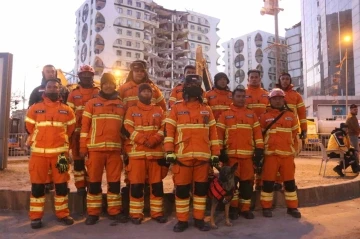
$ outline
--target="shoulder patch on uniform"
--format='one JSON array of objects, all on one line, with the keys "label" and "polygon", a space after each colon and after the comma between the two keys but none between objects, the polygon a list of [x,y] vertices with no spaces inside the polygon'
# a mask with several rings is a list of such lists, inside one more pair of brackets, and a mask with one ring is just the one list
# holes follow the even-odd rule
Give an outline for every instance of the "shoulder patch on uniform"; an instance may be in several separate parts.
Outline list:
[{"label": "shoulder patch on uniform", "polygon": [[292,121],[294,119],[291,117],[285,117],[285,120]]},{"label": "shoulder patch on uniform", "polygon": [[43,110],[36,110],[35,113],[45,113],[47,111]]},{"label": "shoulder patch on uniform", "polygon": [[225,119],[230,119],[234,118],[234,115],[229,115],[225,116]]},{"label": "shoulder patch on uniform", "polygon": [[59,110],[58,112],[61,114],[68,114],[68,111],[66,110]]},{"label": "shoulder patch on uniform", "polygon": [[269,122],[274,120],[274,118],[268,118],[270,119],[266,119],[265,122]]},{"label": "shoulder patch on uniform", "polygon": [[247,117],[252,118],[255,116],[252,114],[246,114]]},{"label": "shoulder patch on uniform", "polygon": [[245,95],[245,98],[251,98],[251,95]]},{"label": "shoulder patch on uniform", "polygon": [[44,89],[39,89],[38,92],[44,92],[46,90]]},{"label": "shoulder patch on uniform", "polygon": [[190,114],[190,112],[188,111],[180,111],[176,114],[181,115]]},{"label": "shoulder patch on uniform", "polygon": [[216,98],[216,95],[212,96],[210,96],[209,99],[213,99]]},{"label": "shoulder patch on uniform", "polygon": [[161,117],[161,114],[159,113],[155,113],[151,116],[156,117]]},{"label": "shoulder patch on uniform", "polygon": [[123,108],[125,107],[121,104],[117,104],[116,107],[119,108]]},{"label": "shoulder patch on uniform", "polygon": [[82,97],[82,95],[74,95],[73,98],[76,99],[81,99]]},{"label": "shoulder patch on uniform", "polygon": [[203,115],[209,115],[211,113],[208,111],[200,111],[200,114]]},{"label": "shoulder patch on uniform", "polygon": [[95,102],[94,107],[99,107],[104,105],[101,103],[96,103]]},{"label": "shoulder patch on uniform", "polygon": [[132,113],[132,116],[135,117],[141,117],[143,115],[139,113]]}]

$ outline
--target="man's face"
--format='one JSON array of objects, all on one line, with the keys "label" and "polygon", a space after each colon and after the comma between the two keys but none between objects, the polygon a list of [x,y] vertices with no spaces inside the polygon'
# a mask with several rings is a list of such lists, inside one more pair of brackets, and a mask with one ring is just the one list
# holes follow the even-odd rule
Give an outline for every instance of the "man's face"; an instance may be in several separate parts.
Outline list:
[{"label": "man's face", "polygon": [[114,93],[116,89],[116,85],[114,83],[110,82],[107,82],[101,85],[101,90],[106,94],[112,94]]},{"label": "man's face", "polygon": [[143,82],[144,80],[144,76],[145,78],[146,73],[144,69],[134,69],[133,72],[133,81],[137,84],[139,84]]},{"label": "man's face", "polygon": [[275,96],[271,98],[270,99],[270,103],[273,108],[278,109],[282,109],[284,106],[285,102],[284,97],[280,96]]},{"label": "man's face", "polygon": [[250,86],[259,87],[261,84],[261,80],[260,75],[256,72],[251,72],[248,77],[249,84]]},{"label": "man's face", "polygon": [[217,81],[217,86],[219,86],[221,88],[225,88],[227,85],[227,79],[225,78],[221,78],[221,79]]},{"label": "man's face", "polygon": [[188,68],[187,68],[184,74],[185,78],[187,75],[191,75],[196,74],[196,69]]},{"label": "man's face", "polygon": [[142,90],[139,94],[140,97],[146,100],[150,100],[151,102],[152,96],[152,91],[148,89],[143,89],[145,90]]},{"label": "man's face", "polygon": [[352,108],[350,109],[350,113],[353,115],[357,115],[358,111],[358,110],[357,106],[356,108]]},{"label": "man's face", "polygon": [[245,99],[246,93],[244,92],[236,91],[234,95],[233,96],[233,104],[238,107],[242,107],[245,106],[246,98]]},{"label": "man's face", "polygon": [[282,89],[286,89],[290,84],[291,80],[289,76],[288,75],[284,75],[280,77],[280,81],[281,87]]},{"label": "man's face", "polygon": [[53,67],[44,67],[43,69],[43,73],[44,77],[46,80],[51,79],[55,79],[56,77],[56,69]]},{"label": "man's face", "polygon": [[45,93],[59,93],[60,91],[60,87],[59,83],[52,81],[48,81],[45,88]]}]

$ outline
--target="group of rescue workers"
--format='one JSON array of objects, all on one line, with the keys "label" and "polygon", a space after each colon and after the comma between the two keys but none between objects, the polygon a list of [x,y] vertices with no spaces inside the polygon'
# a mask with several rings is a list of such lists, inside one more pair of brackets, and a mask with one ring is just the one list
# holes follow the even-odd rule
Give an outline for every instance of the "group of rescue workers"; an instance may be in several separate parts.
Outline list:
[{"label": "group of rescue workers", "polygon": [[[277,87],[269,93],[261,87],[261,72],[257,70],[248,70],[248,89],[236,88],[231,92],[228,87],[229,79],[225,73],[215,74],[213,90],[206,92],[202,89],[202,78],[195,74],[195,67],[190,65],[184,67],[184,81],[173,89],[169,101],[169,111],[159,88],[148,78],[146,62],[138,60],[129,65],[131,70],[125,82],[117,90],[116,79],[111,73],[103,73],[100,82],[100,89],[94,85],[95,70],[89,65],[81,66],[78,72],[79,82],[77,87],[70,92],[66,91],[57,77],[55,67],[51,65],[44,66],[42,84],[31,93],[38,96],[29,107],[25,122],[29,137],[28,143],[31,147],[29,167],[31,183],[30,210],[31,228],[41,228],[44,211],[46,186],[55,184],[55,213],[59,221],[67,225],[73,224],[68,207],[69,155],[73,161],[73,174],[78,194],[86,197],[87,217],[84,224],[92,225],[98,222],[102,209],[102,179],[104,168],[106,172],[107,190],[106,196],[109,219],[124,223],[130,219],[133,224],[141,224],[144,217],[144,192],[148,184],[150,188],[150,217],[161,224],[168,220],[163,213],[163,181],[171,165],[175,190],[176,214],[178,221],[173,230],[179,233],[188,228],[190,195],[192,197],[194,225],[201,231],[210,231],[210,226],[204,221],[211,166],[239,164],[236,173],[236,187],[233,191],[230,214],[232,220],[241,215],[247,219],[255,218],[250,206],[254,185],[261,190],[261,203],[263,216],[272,217],[272,203],[275,184],[283,185],[288,214],[300,219],[294,174],[295,170],[294,160],[299,131],[302,139],[306,138],[307,129],[304,104],[300,95],[292,89],[291,76],[287,73],[281,73]],[[129,216],[123,212],[121,195],[129,197]],[[126,190],[120,190],[120,177],[124,167],[125,173]],[[258,175],[255,183],[254,173]]]}]

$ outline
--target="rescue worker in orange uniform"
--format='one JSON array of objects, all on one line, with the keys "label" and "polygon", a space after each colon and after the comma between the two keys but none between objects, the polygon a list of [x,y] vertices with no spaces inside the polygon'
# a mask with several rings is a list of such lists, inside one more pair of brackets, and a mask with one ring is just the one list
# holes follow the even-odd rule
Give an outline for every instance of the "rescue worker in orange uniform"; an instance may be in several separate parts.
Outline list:
[{"label": "rescue worker in orange uniform", "polygon": [[[254,111],[245,107],[245,96],[246,94],[244,89],[235,89],[232,93],[232,99],[233,103],[230,105],[230,109],[223,112],[217,122],[217,131],[221,148],[220,161],[230,166],[237,164],[239,165],[235,173],[235,181],[236,189],[230,205],[230,218],[234,220],[238,218],[239,213],[247,219],[253,219],[254,215],[250,210],[251,200],[253,189],[253,179],[254,175],[253,160],[254,153],[257,157],[263,155],[264,147],[262,133],[258,119]],[[240,190],[241,199],[240,201],[238,196]],[[239,187],[236,186],[240,183]]]},{"label": "rescue worker in orange uniform", "polygon": [[214,116],[216,120],[218,119],[222,112],[229,109],[229,107],[232,102],[232,93],[227,86],[230,82],[226,74],[222,72],[215,74],[214,81],[214,88],[206,93],[207,104],[210,106],[213,112]]},{"label": "rescue worker in orange uniform", "polygon": [[[247,107],[253,110],[257,116],[258,118],[263,113],[264,113],[269,103],[268,95],[268,91],[267,91],[261,87],[261,73],[258,69],[253,69],[248,71],[247,76],[248,74],[248,85],[246,91],[246,103]],[[261,175],[257,172],[255,175],[255,180],[256,190],[260,190],[261,186]]]},{"label": "rescue worker in orange uniform", "polygon": [[[172,89],[169,99],[169,108],[171,108],[175,103],[177,101],[183,100],[183,84],[182,82],[180,83]],[[196,74],[196,70],[195,66],[191,65],[186,65],[184,69],[184,79],[187,75],[192,74]]]},{"label": "rescue worker in orange uniform", "polygon": [[30,207],[29,216],[31,220],[31,228],[36,229],[42,227],[42,218],[44,214],[45,198],[45,185],[47,178],[49,169],[52,169],[53,178],[55,185],[55,214],[59,221],[67,225],[73,224],[74,220],[69,216],[68,201],[68,187],[67,182],[69,179],[68,169],[69,169],[68,155],[69,147],[69,139],[75,128],[75,116],[72,109],[60,101],[60,81],[57,79],[48,79],[46,84],[42,102],[33,104],[28,110],[25,121],[27,130],[30,134],[30,138],[31,154],[29,162],[29,169],[31,185]]},{"label": "rescue worker in orange uniform", "polygon": [[109,219],[127,223],[127,219],[121,212],[120,178],[123,165],[120,154],[122,144],[120,131],[122,127],[125,112],[125,108],[116,89],[116,81],[114,76],[109,73],[104,73],[100,81],[101,85],[101,89],[97,98],[93,98],[86,103],[82,118],[80,138],[80,155],[83,159],[88,154],[88,158],[85,162],[89,179],[88,185],[87,202],[87,208],[88,216],[85,221],[85,225],[93,225],[99,220],[102,204],[102,190],[101,185],[103,172],[105,167],[108,187],[107,194],[107,211],[109,215]]},{"label": "rescue worker in orange uniform", "polygon": [[85,107],[86,102],[93,98],[96,98],[99,92],[99,88],[94,86],[94,82],[93,82],[95,71],[90,65],[84,65],[80,67],[78,73],[79,81],[78,85],[74,90],[70,92],[67,103],[74,111],[76,116],[76,127],[71,139],[71,143],[72,157],[74,161],[74,179],[78,194],[84,196],[86,192],[86,180],[85,159],[80,156],[80,135],[82,115]]},{"label": "rescue worker in orange uniform", "polygon": [[126,152],[129,157],[129,164],[125,167],[128,172],[128,176],[130,183],[130,213],[131,221],[135,224],[140,224],[143,219],[144,197],[144,190],[145,182],[150,183],[150,210],[151,218],[160,223],[166,223],[167,219],[163,214],[163,195],[162,168],[166,162],[164,157],[164,153],[162,144],[164,137],[164,127],[165,121],[164,113],[160,106],[157,106],[151,103],[152,93],[152,89],[149,84],[145,83],[138,86],[139,91],[138,96],[139,100],[136,106],[132,106],[127,110],[124,125],[126,130],[130,136],[125,142]]},{"label": "rescue worker in orange uniform", "polygon": [[139,60],[135,60],[137,61],[132,62],[130,66],[130,71],[127,78],[125,83],[120,86],[118,90],[120,94],[120,97],[127,108],[136,105],[138,101],[138,88],[141,83],[147,83],[151,86],[153,93],[152,99],[152,103],[161,107],[165,112],[166,108],[166,105],[164,97],[162,93],[158,87],[150,80],[147,71],[147,66],[145,61]]},{"label": "rescue worker in orange uniform", "polygon": [[[281,89],[285,92],[285,101],[286,105],[290,108],[298,119],[299,120],[301,132],[299,136],[300,140],[305,140],[307,136],[307,130],[306,109],[303,100],[301,96],[297,91],[293,89],[292,80],[290,74],[286,72],[280,74],[278,85],[275,86]],[[282,189],[282,183],[283,181],[280,174],[278,176],[274,186],[276,191]],[[298,138],[296,138],[295,147],[296,152],[298,152]]]},{"label": "rescue worker in orange uniform", "polygon": [[[294,163],[295,151],[294,147],[298,131],[298,122],[294,113],[285,106],[285,94],[280,88],[274,88],[269,94],[270,107],[268,107],[265,113],[260,116],[259,121],[263,131],[265,150],[264,164],[262,170],[262,176],[263,184],[260,199],[264,217],[272,217],[272,205],[274,186],[277,172],[280,172],[283,178],[285,191],[284,191],[287,208],[287,213],[296,218],[300,218],[301,214],[298,210],[298,201],[295,180],[295,161]],[[255,163],[259,165],[259,161]]]},{"label": "rescue worker in orange uniform", "polygon": [[220,151],[216,128],[216,122],[210,107],[202,103],[202,95],[203,91],[201,87],[202,81],[201,77],[197,75],[188,75],[185,79],[183,93],[183,101],[179,101],[174,104],[166,121],[166,136],[164,142],[164,148],[166,152],[166,160],[170,163],[175,163],[172,168],[174,183],[176,187],[176,195],[175,200],[176,208],[177,224],[173,227],[174,232],[181,232],[188,228],[189,212],[190,189],[193,183],[193,214],[195,226],[202,231],[206,231],[210,230],[210,226],[204,222],[206,203],[206,198],[208,191],[208,184],[209,158],[211,165],[218,165]]}]

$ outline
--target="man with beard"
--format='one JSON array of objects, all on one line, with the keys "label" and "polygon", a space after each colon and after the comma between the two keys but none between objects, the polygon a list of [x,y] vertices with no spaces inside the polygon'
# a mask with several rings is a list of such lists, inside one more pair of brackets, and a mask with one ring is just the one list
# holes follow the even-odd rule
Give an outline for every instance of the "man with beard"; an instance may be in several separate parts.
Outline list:
[{"label": "man with beard", "polygon": [[150,186],[150,217],[159,223],[165,223],[167,220],[163,213],[163,194],[162,169],[166,164],[162,144],[164,136],[164,113],[160,106],[157,106],[151,103],[152,93],[152,89],[149,84],[144,83],[139,85],[138,101],[136,106],[132,106],[127,110],[125,119],[124,126],[130,136],[125,143],[125,148],[129,158],[129,163],[126,167],[130,184],[130,209],[129,209],[131,220],[134,224],[140,224],[144,217],[143,211],[144,205],[144,189],[146,181]]},{"label": "man with beard", "polygon": [[218,119],[222,112],[223,112],[229,109],[229,107],[232,102],[232,93],[227,86],[230,82],[226,74],[222,72],[215,74],[214,81],[214,88],[206,93],[206,97],[208,105],[210,106],[213,112],[215,119],[218,120]]},{"label": "man with beard", "polygon": [[81,158],[88,157],[85,163],[87,168],[87,172],[89,177],[87,199],[87,208],[88,216],[85,221],[85,225],[94,225],[99,220],[102,204],[102,189],[101,185],[103,172],[105,167],[108,187],[107,194],[107,211],[109,215],[109,219],[127,223],[127,218],[122,214],[120,190],[120,178],[123,166],[120,154],[122,145],[121,133],[120,133],[123,123],[123,118],[125,113],[125,109],[116,90],[116,81],[114,76],[109,73],[104,73],[100,80],[101,88],[98,97],[90,100],[86,103],[82,118],[80,138],[80,154]]},{"label": "man with beard", "polygon": [[209,159],[212,166],[218,166],[220,150],[216,129],[216,122],[212,112],[211,108],[202,102],[202,95],[203,91],[201,87],[202,81],[201,77],[197,75],[189,75],[185,78],[183,92],[183,101],[178,101],[172,106],[171,111],[166,121],[166,136],[164,142],[164,148],[166,152],[166,159],[168,163],[175,163],[172,168],[174,182],[176,189],[176,196],[175,198],[177,222],[173,229],[174,232],[182,232],[188,228],[190,191],[193,184],[193,214],[195,227],[202,231],[206,231],[210,230],[210,226],[204,222],[208,185]]},{"label": "man with beard", "polygon": [[43,101],[36,103],[29,108],[25,121],[27,130],[30,134],[30,138],[29,143],[31,147],[31,154],[29,164],[30,181],[32,185],[31,190],[29,216],[31,220],[31,228],[36,229],[42,227],[42,218],[44,214],[45,198],[45,185],[49,169],[52,169],[55,186],[55,213],[59,221],[67,225],[73,224],[74,220],[69,216],[68,201],[68,187],[67,182],[69,178],[68,170],[69,166],[68,158],[69,142],[68,140],[75,128],[75,116],[71,108],[61,102],[59,92],[61,82],[57,79],[48,79],[45,86],[45,91],[43,97]]},{"label": "man with beard", "polygon": [[72,157],[74,161],[74,179],[76,188],[79,195],[84,196],[86,191],[86,182],[85,175],[86,175],[84,158],[80,157],[80,151],[79,153],[80,143],[80,135],[82,115],[86,104],[90,99],[97,97],[99,92],[99,88],[94,86],[93,80],[95,72],[91,66],[87,65],[82,65],[78,72],[79,82],[77,87],[70,93],[68,98],[67,103],[74,111],[76,116],[76,127],[71,139],[71,143]]}]

